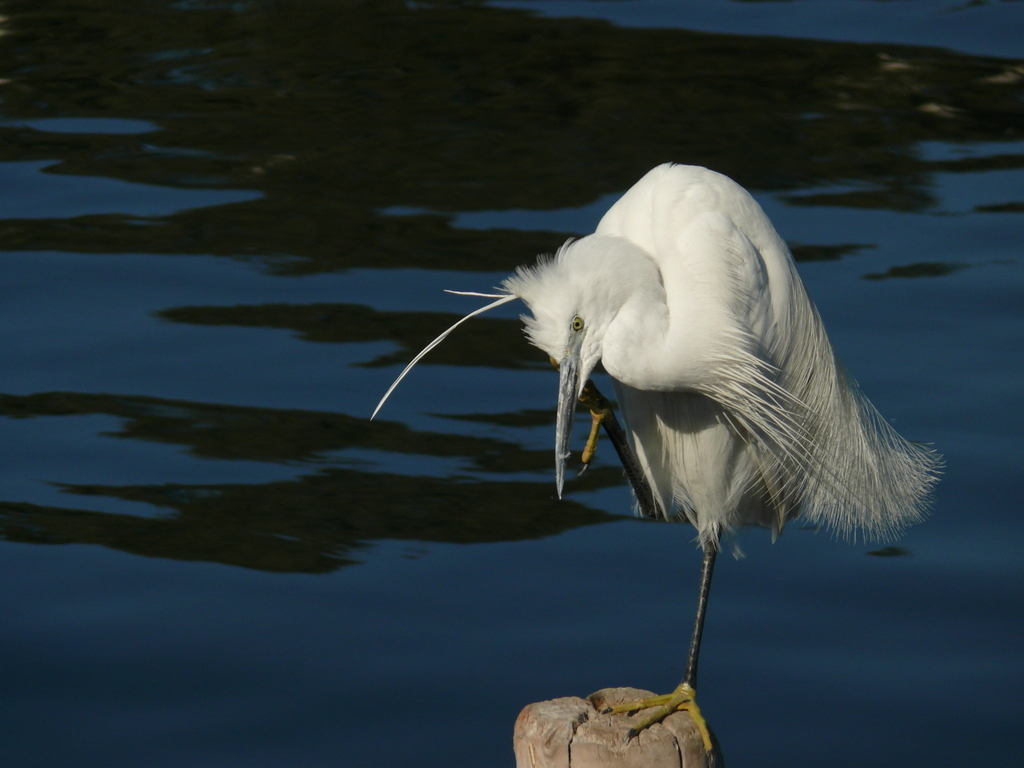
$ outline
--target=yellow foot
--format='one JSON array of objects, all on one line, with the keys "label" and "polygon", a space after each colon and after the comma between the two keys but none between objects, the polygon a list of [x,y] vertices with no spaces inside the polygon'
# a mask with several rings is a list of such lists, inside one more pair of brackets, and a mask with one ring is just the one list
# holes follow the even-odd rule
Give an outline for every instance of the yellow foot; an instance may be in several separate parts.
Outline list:
[{"label": "yellow foot", "polygon": [[600,428],[606,416],[610,411],[610,405],[592,382],[588,380],[579,399],[591,411],[592,423],[590,433],[583,452],[581,458],[585,470],[592,460],[596,450]]},{"label": "yellow foot", "polygon": [[633,725],[627,734],[626,739],[630,739],[646,728],[665,719],[669,715],[678,711],[687,711],[696,725],[701,735],[706,753],[712,753],[712,744],[709,730],[695,699],[696,692],[689,684],[683,683],[672,693],[606,708],[602,713],[618,713],[648,710],[642,718]]},{"label": "yellow foot", "polygon": [[591,430],[584,449],[581,455],[581,460],[583,464],[583,472],[588,467],[591,462],[596,451],[600,428],[605,416],[605,412],[597,412],[591,411],[592,421]]}]

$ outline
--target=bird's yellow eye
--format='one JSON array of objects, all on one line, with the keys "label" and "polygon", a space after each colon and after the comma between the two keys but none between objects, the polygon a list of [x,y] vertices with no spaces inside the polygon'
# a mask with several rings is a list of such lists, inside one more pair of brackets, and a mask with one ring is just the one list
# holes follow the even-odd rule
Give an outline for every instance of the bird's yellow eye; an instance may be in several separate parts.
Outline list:
[{"label": "bird's yellow eye", "polygon": [[578,332],[582,330],[584,326],[584,322],[582,318],[578,316],[575,316],[572,321],[571,326],[573,330]]}]

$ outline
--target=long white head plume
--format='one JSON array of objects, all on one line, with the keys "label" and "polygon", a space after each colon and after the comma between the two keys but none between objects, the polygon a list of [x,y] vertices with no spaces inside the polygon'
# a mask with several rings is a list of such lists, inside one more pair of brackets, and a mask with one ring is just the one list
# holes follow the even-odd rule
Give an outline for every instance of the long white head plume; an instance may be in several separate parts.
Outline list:
[{"label": "long white head plume", "polygon": [[387,390],[375,408],[370,418],[372,420],[395,389],[412,368],[428,353],[443,341],[453,330],[466,321],[473,317],[488,311],[496,307],[511,302],[519,297],[511,294],[490,294],[474,292],[445,290],[449,293],[460,295],[498,299],[493,302],[470,313],[456,322],[427,345],[423,350],[419,352],[400,374]]}]

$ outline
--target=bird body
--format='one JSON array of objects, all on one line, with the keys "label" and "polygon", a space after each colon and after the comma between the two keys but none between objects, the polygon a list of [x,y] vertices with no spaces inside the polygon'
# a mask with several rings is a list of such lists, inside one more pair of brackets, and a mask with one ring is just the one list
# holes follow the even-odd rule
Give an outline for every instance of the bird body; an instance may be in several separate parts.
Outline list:
[{"label": "bird body", "polygon": [[[719,173],[692,166],[662,165],[648,173],[605,213],[594,234],[565,244],[556,255],[507,279],[502,288],[525,301],[533,316],[524,318],[530,341],[559,361],[577,344],[579,348],[579,387],[600,360],[610,377],[631,445],[654,492],[662,516],[691,521],[704,545],[743,525],[765,526],[778,535],[786,521],[802,514],[811,524],[825,523],[843,534],[885,538],[921,518],[938,462],[936,455],[899,437],[840,369],[818,313],[804,289],[788,248],[756,201],[739,185]],[[584,330],[572,331],[574,319]]]},{"label": "bird body", "polygon": [[802,515],[811,525],[825,524],[843,535],[885,538],[922,518],[941,461],[935,453],[904,440],[887,424],[840,367],[818,313],[805,291],[789,250],[753,196],[728,177],[701,167],[665,164],[652,169],[609,209],[592,235],[566,242],[556,253],[518,271],[502,283],[500,294],[481,294],[497,300],[467,316],[439,336],[410,363],[381,400],[378,409],[413,365],[463,321],[498,305],[520,298],[533,314],[523,317],[529,339],[560,365],[560,382],[556,432],[556,478],[560,495],[576,401],[599,362],[611,377],[630,443],[663,517],[692,522],[705,549],[742,525],[764,526],[777,535],[787,520]]}]

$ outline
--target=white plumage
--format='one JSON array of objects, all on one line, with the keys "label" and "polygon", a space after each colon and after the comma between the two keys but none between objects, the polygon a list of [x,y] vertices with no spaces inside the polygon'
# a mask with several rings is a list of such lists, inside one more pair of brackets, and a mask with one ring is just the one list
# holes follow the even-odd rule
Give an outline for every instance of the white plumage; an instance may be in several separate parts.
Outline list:
[{"label": "white plumage", "polygon": [[[886,423],[839,366],[819,316],[806,293],[788,249],[756,201],[731,179],[703,168],[665,164],[650,171],[606,213],[593,235],[567,242],[556,254],[507,278],[496,301],[473,315],[519,297],[533,313],[524,319],[530,341],[561,363],[562,379],[556,457],[561,481],[575,399],[599,361],[611,377],[629,438],[665,518],[682,517],[696,526],[703,546],[716,546],[721,535],[744,525],[765,526],[777,534],[786,521],[801,514],[809,523],[826,525],[845,535],[885,538],[922,518],[941,461],[936,454],[904,440]],[[417,356],[384,397],[423,355],[441,341],[451,328]]]}]

